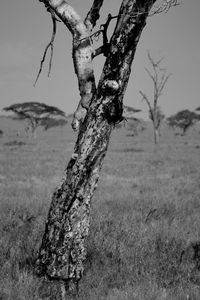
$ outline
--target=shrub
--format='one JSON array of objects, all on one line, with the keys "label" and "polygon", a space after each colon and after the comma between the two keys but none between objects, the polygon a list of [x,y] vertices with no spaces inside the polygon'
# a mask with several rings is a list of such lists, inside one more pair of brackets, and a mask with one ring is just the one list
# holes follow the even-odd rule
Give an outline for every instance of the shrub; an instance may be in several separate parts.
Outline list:
[{"label": "shrub", "polygon": [[26,145],[26,143],[21,141],[10,141],[3,144],[6,146],[21,146]]}]

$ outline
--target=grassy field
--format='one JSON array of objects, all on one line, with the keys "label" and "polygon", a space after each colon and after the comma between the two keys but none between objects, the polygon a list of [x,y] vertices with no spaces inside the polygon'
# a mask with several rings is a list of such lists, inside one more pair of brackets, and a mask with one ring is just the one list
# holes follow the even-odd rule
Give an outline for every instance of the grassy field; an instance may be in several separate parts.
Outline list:
[{"label": "grassy field", "polygon": [[[98,188],[92,201],[91,222],[91,229],[87,243],[88,253],[85,265],[85,274],[80,285],[80,300],[163,300],[200,300],[200,294],[200,229],[200,138],[199,129],[189,131],[186,136],[177,136],[165,127],[158,146],[154,147],[151,124],[147,129],[138,136],[131,136],[131,132],[124,128],[114,130],[109,149],[104,163]],[[47,132],[39,132],[35,140],[26,137],[20,124],[10,120],[0,119],[0,129],[4,130],[4,134],[0,139],[0,300],[8,300],[58,299],[56,287],[53,283],[44,291],[42,280],[33,274],[33,265],[42,236],[52,192],[60,180],[65,167],[73,151],[73,147],[76,136],[68,125],[63,130],[54,128]],[[20,135],[16,134],[21,131]]]}]

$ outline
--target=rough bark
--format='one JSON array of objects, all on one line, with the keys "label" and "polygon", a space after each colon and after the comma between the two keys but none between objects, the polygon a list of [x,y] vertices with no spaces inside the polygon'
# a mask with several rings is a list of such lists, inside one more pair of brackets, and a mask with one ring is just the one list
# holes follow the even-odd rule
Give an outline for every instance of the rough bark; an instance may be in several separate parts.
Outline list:
[{"label": "rough bark", "polygon": [[86,17],[84,22],[87,28],[91,31],[92,31],[95,26],[97,21],[99,18],[100,17],[99,12],[103,4],[104,0],[94,0],[93,3],[92,7],[91,8]]},{"label": "rough bark", "polygon": [[111,132],[116,121],[121,120],[122,114],[122,101],[127,85],[131,70],[131,66],[142,29],[144,28],[149,10],[155,1],[145,1],[123,0],[121,6],[116,26],[111,40],[108,54],[98,86],[96,90],[92,90],[92,100],[87,110],[87,114],[80,128],[73,155],[68,164],[61,184],[53,194],[44,235],[36,264],[38,274],[46,276],[54,279],[64,280],[69,288],[75,286],[82,276],[83,272],[83,263],[86,255],[85,240],[88,235],[90,216],[90,202],[97,184],[99,177],[99,172],[108,147]]}]

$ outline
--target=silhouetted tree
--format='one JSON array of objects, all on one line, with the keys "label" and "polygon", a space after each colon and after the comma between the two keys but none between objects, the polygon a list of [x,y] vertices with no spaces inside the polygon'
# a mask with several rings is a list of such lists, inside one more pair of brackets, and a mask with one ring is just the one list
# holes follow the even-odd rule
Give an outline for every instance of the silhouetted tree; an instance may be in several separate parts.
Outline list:
[{"label": "silhouetted tree", "polygon": [[166,68],[161,67],[162,58],[157,61],[155,61],[152,57],[148,51],[148,58],[150,62],[152,69],[152,71],[146,68],[145,69],[147,73],[153,82],[154,90],[153,100],[153,104],[152,105],[150,100],[148,96],[142,91],[139,92],[142,96],[142,100],[145,100],[148,106],[149,110],[149,117],[153,124],[154,136],[154,143],[157,144],[159,135],[160,135],[160,127],[162,122],[164,118],[164,115],[158,105],[158,101],[167,82],[169,78],[170,74],[167,74]]},{"label": "silhouetted tree", "polygon": [[49,119],[53,120],[55,117],[55,120],[59,117],[65,118],[65,113],[61,110],[56,107],[47,105],[43,103],[35,102],[23,102],[25,103],[20,103],[14,104],[8,107],[5,107],[4,110],[13,112],[14,114],[13,118],[15,119],[22,120],[26,120],[26,127],[25,129],[27,133],[31,131],[32,136],[35,136],[35,132],[37,127],[42,126],[46,126],[45,120]]},{"label": "silhouetted tree", "polygon": [[167,123],[169,127],[175,128],[179,128],[182,130],[182,134],[185,135],[186,131],[193,126],[196,122],[200,120],[200,116],[194,112],[191,111],[187,109],[185,110],[183,110],[167,118]]},{"label": "silhouetted tree", "polygon": [[[90,215],[90,202],[98,182],[99,174],[109,143],[111,132],[116,123],[123,120],[123,99],[131,71],[131,67],[139,39],[147,20],[148,16],[168,10],[171,6],[178,5],[176,0],[165,1],[145,0],[122,0],[117,16],[108,15],[107,21],[95,32],[93,31],[99,17],[104,0],[93,0],[92,5],[84,20],[79,15],[68,3],[62,0],[38,0],[44,3],[53,20],[53,31],[52,38],[46,49],[40,66],[39,75],[42,69],[43,62],[48,48],[53,49],[52,45],[55,38],[57,17],[63,22],[72,34],[72,52],[75,71],[78,79],[80,94],[81,98],[72,122],[72,127],[78,131],[78,136],[72,156],[65,171],[62,182],[53,194],[45,230],[37,261],[37,270],[38,274],[63,282],[63,299],[66,290],[75,292],[83,273],[83,262],[86,256],[85,240],[88,235]],[[96,85],[93,67],[93,59],[102,53],[106,58],[102,73],[99,81]],[[117,20],[110,41],[107,36],[107,30],[109,25],[112,20]],[[101,36],[103,41],[102,45],[94,50],[94,38]]]}]

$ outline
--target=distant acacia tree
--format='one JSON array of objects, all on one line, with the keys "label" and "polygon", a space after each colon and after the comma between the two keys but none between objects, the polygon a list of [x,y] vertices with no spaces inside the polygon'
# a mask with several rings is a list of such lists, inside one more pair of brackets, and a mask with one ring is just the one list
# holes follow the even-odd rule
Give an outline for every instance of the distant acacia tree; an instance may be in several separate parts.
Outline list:
[{"label": "distant acacia tree", "polygon": [[199,114],[200,110],[200,107],[198,107],[194,110],[197,111]]},{"label": "distant acacia tree", "polygon": [[169,78],[170,74],[167,74],[166,68],[161,67],[162,58],[156,61],[152,58],[151,54],[148,51],[148,59],[151,65],[152,69],[152,71],[151,72],[148,68],[144,68],[149,76],[153,82],[154,90],[153,100],[153,104],[152,105],[150,100],[148,96],[142,91],[140,91],[141,97],[142,95],[142,100],[145,100],[148,106],[149,110],[149,117],[153,124],[154,136],[154,143],[157,144],[160,133],[160,127],[162,122],[164,118],[164,115],[161,109],[158,105],[158,101],[167,82]]},{"label": "distant acacia tree", "polygon": [[6,107],[2,110],[14,112],[14,114],[13,118],[19,120],[25,120],[26,122],[26,127],[25,129],[27,133],[31,132],[31,136],[35,136],[35,132],[38,127],[41,126],[47,127],[47,119],[50,123],[50,118],[52,122],[57,122],[59,121],[55,119],[59,117],[65,118],[65,113],[61,110],[56,107],[47,105],[43,103],[35,102],[23,102],[25,103],[20,103],[14,104],[8,107]]},{"label": "distant acacia tree", "polygon": [[123,110],[123,115],[124,119],[127,123],[128,130],[133,132],[128,136],[137,136],[139,132],[144,130],[145,128],[143,120],[139,119],[140,118],[135,117],[135,114],[140,112],[143,110],[132,107],[124,105]]},{"label": "distant acacia tree", "polygon": [[[131,71],[131,67],[141,34],[147,22],[148,16],[168,10],[171,6],[177,6],[177,0],[121,0],[121,5],[116,16],[109,14],[105,23],[95,32],[94,29],[100,16],[100,10],[105,0],[94,0],[84,19],[82,19],[75,9],[64,0],[38,0],[43,3],[51,15],[53,23],[53,30],[52,39],[45,49],[36,82],[41,71],[47,50],[50,48],[51,52],[49,68],[51,64],[54,38],[56,33],[56,26],[58,19],[68,28],[72,35],[72,53],[75,72],[77,76],[80,95],[80,100],[72,122],[72,127],[79,132],[72,156],[67,166],[61,183],[53,194],[45,230],[36,265],[37,274],[60,281],[63,293],[61,298],[65,299],[65,291],[72,291],[76,293],[79,281],[83,274],[83,262],[86,256],[85,242],[88,235],[90,219],[90,203],[96,187],[103,161],[107,151],[111,133],[116,124],[123,120],[123,100]],[[94,72],[93,61],[99,55],[105,56],[105,61],[100,78],[97,85]],[[107,34],[107,30],[111,21],[116,22],[110,40]],[[94,39],[100,37],[101,44],[95,47]]]},{"label": "distant acacia tree", "polygon": [[194,112],[187,109],[185,110],[183,110],[167,118],[167,123],[169,127],[174,128],[179,128],[182,130],[182,134],[185,135],[188,129],[192,127],[196,122],[200,120],[200,116]]},{"label": "distant acacia tree", "polygon": [[44,129],[46,131],[53,127],[61,127],[65,126],[68,122],[68,120],[63,118],[62,119],[58,118],[60,119],[55,119],[48,117],[43,119],[42,119],[40,123],[40,127],[41,125]]},{"label": "distant acacia tree", "polygon": [[139,133],[144,131],[146,129],[146,125],[144,121],[142,119],[136,118],[131,118],[131,120],[129,120],[128,127],[128,131],[131,131],[131,134],[128,134],[128,136],[138,136]]}]

